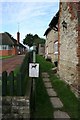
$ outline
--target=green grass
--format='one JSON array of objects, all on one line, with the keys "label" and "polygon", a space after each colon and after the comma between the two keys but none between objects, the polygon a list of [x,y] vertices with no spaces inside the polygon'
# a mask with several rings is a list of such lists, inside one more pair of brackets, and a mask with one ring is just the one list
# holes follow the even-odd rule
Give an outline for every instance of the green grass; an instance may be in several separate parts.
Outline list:
[{"label": "green grass", "polygon": [[44,88],[44,84],[43,81],[41,77],[40,76],[37,80],[36,78],[36,103],[35,108],[36,106],[35,115],[34,113],[35,118],[41,118],[41,120],[45,118],[48,119],[46,118],[51,118],[49,119],[53,118],[53,108],[48,95],[45,86]]},{"label": "green grass", "polygon": [[53,111],[49,100],[48,94],[47,96],[46,90],[43,83],[41,75],[41,72],[47,72],[49,73],[51,82],[53,87],[57,93],[59,98],[60,98],[63,103],[63,105],[64,107],[59,110],[66,111],[68,113],[72,120],[80,120],[80,102],[78,98],[76,98],[76,97],[72,91],[71,90],[69,86],[70,85],[67,85],[64,81],[60,80],[60,78],[53,74],[51,69],[52,69],[53,66],[52,63],[51,63],[47,61],[42,57],[41,56],[37,56],[37,62],[39,62],[40,66],[40,76],[36,81],[36,108],[37,110],[35,114],[37,114],[35,115],[40,117],[41,116],[45,117],[44,116],[50,117],[52,116],[52,112],[56,109],[53,108]]},{"label": "green grass", "polygon": [[5,59],[10,58],[15,56],[13,55],[11,56],[0,56],[0,59]]},{"label": "green grass", "polygon": [[41,56],[37,56],[37,61],[39,62],[40,66],[40,67],[41,72],[49,72],[53,66],[53,64],[51,62],[47,61]]},{"label": "green grass", "polygon": [[67,111],[67,112],[73,120],[73,118],[74,118],[78,120],[79,119],[80,119],[79,117],[78,119],[80,111],[79,106],[80,108],[80,103],[79,99],[77,99],[73,92],[71,90],[69,86],[70,85],[65,84],[65,82],[60,80],[57,76],[53,75],[51,75],[50,79],[51,77],[51,80],[53,87],[57,93],[62,102],[63,102],[64,106],[62,109],[63,111]]},{"label": "green grass", "polygon": [[15,68],[14,73],[15,78],[20,71],[20,65],[19,65]]},{"label": "green grass", "polygon": [[52,67],[53,66],[50,62],[46,62],[44,58],[40,56],[37,56],[37,63],[41,64],[40,65],[40,74],[39,78],[37,78],[35,79],[36,89],[36,95],[35,100],[36,98],[35,107],[35,111],[33,111],[33,116],[32,117],[40,119],[38,118],[41,118],[41,120],[44,120],[45,117],[45,120],[49,119],[47,120],[51,119],[50,120],[53,118],[53,108],[48,95],[45,87],[42,79],[41,73],[44,71],[49,71]]}]

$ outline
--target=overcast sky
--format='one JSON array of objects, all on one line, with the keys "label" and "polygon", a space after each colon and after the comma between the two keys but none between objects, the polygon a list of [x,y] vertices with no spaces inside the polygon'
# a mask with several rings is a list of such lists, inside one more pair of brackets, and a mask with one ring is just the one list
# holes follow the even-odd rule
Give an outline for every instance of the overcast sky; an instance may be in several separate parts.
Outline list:
[{"label": "overcast sky", "polygon": [[[16,40],[16,34],[18,30],[18,25],[19,27],[19,31],[21,35],[20,36],[20,42],[22,42],[25,37],[26,34],[32,33],[34,36],[34,34],[38,34],[40,37],[44,37],[44,33],[48,27],[49,24],[52,19],[55,15],[59,9],[59,2],[38,2],[40,1],[36,2],[37,1],[33,2],[32,2],[28,0],[28,2],[1,2],[0,5],[0,15],[2,18],[0,21],[0,25],[2,25],[2,27],[0,27],[0,32],[9,32]],[[1,8],[2,5],[2,10]]]}]

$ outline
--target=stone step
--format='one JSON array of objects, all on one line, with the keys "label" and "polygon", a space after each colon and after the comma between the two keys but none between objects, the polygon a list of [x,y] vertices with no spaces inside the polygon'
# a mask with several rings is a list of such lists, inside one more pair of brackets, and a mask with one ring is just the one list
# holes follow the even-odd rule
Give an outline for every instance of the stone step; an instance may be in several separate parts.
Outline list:
[{"label": "stone step", "polygon": [[51,97],[50,100],[54,108],[62,108],[63,106],[62,102],[61,101],[58,97]]},{"label": "stone step", "polygon": [[43,72],[42,75],[43,78],[49,78],[49,76],[47,72]]},{"label": "stone step", "polygon": [[48,88],[52,88],[52,86],[51,82],[44,82],[45,87]]},{"label": "stone step", "polygon": [[54,90],[53,88],[48,88],[47,90],[48,94],[50,97],[54,97],[58,95],[57,94]]},{"label": "stone step", "polygon": [[43,81],[46,82],[50,82],[50,79],[48,78],[43,78]]},{"label": "stone step", "polygon": [[54,114],[54,118],[55,118],[62,119],[60,118],[70,120],[70,116],[65,112],[58,110],[59,111],[55,111]]}]

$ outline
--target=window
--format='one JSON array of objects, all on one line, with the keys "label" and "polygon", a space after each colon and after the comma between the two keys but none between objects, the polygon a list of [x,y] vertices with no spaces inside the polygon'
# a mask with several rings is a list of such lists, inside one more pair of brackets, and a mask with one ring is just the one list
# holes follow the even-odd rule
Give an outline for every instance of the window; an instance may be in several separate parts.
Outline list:
[{"label": "window", "polygon": [[4,45],[0,45],[0,50],[8,50],[12,49],[12,46]]},{"label": "window", "polygon": [[58,42],[57,40],[54,44],[54,54],[58,54]]}]

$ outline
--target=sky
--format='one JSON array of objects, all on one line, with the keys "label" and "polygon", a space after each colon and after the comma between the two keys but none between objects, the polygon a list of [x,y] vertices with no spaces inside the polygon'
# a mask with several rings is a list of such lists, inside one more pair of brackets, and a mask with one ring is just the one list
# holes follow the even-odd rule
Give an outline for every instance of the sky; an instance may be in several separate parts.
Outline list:
[{"label": "sky", "polygon": [[26,35],[30,33],[34,35],[34,34],[38,34],[40,38],[41,37],[44,38],[44,34],[46,30],[49,26],[49,24],[52,19],[58,11],[59,9],[59,2],[53,1],[55,2],[50,1],[50,0],[46,2],[45,1],[41,1],[41,2],[37,0],[33,2],[28,0],[27,2],[21,1],[22,2],[17,2],[9,1],[7,2],[3,1],[5,2],[0,2],[0,18],[3,18],[1,19],[0,20],[0,33],[5,32],[9,32],[16,40],[17,36],[17,32],[19,29],[20,35],[20,42],[22,43],[24,38],[25,38]]}]

